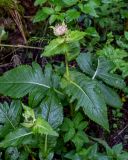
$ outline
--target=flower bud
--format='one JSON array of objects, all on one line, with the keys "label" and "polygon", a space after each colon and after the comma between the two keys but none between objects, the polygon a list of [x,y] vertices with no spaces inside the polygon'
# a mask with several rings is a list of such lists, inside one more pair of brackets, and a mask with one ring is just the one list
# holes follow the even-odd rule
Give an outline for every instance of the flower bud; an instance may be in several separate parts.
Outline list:
[{"label": "flower bud", "polygon": [[59,36],[64,35],[67,31],[68,30],[67,25],[63,24],[59,24],[55,26],[54,29],[54,35]]}]

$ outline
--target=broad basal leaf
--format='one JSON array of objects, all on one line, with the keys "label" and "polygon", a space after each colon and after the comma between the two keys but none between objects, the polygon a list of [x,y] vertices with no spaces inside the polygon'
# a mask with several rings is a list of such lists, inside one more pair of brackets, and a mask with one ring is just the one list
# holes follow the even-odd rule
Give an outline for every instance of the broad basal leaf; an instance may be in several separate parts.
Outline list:
[{"label": "broad basal leaf", "polygon": [[19,123],[22,109],[20,101],[13,101],[10,105],[10,107],[6,102],[2,104],[0,104],[0,137],[3,137],[10,132],[10,131],[15,129]]},{"label": "broad basal leaf", "polygon": [[58,133],[55,131],[53,129],[48,122],[43,119],[44,118],[38,117],[37,120],[36,120],[32,130],[33,130],[33,133],[38,134],[42,134],[54,136],[58,136]]},{"label": "broad basal leaf", "polygon": [[16,98],[22,97],[24,96],[38,87],[42,88],[43,92],[45,89],[45,91],[50,88],[49,84],[47,82],[47,78],[43,76],[42,70],[38,64],[34,63],[32,67],[27,65],[23,65],[11,70],[7,72],[2,76],[0,78],[0,93],[11,97]]},{"label": "broad basal leaf", "polygon": [[[52,67],[50,64],[47,64],[45,67],[44,73],[44,77],[49,85],[53,87],[51,88],[57,88],[55,89],[57,93],[57,90],[60,86],[59,81],[60,83],[60,76],[58,76],[58,73],[53,72]],[[46,97],[46,90],[42,90],[42,87],[37,87],[36,89],[32,90],[29,94],[29,106],[32,107],[37,107],[41,102],[44,98],[45,95]],[[60,92],[59,94],[61,94]]]},{"label": "broad basal leaf", "polygon": [[109,87],[105,85],[101,82],[100,83],[99,81],[98,86],[103,94],[105,101],[107,104],[116,108],[120,108],[122,106],[122,102],[119,96],[114,90]]},{"label": "broad basal leaf", "polygon": [[103,81],[111,86],[115,87],[116,88],[123,89],[125,87],[125,83],[123,79],[122,80],[121,76],[114,74],[108,72],[111,70],[110,61],[107,60],[103,57],[99,57],[98,62],[97,68],[93,76],[93,78],[97,76],[98,77],[103,80]]},{"label": "broad basal leaf", "polygon": [[55,128],[59,127],[62,123],[63,119],[63,108],[61,103],[59,99],[55,93],[53,93],[55,92],[51,90],[48,94],[48,96],[41,102],[40,107],[41,111],[38,112],[40,112],[39,114],[41,113],[43,118],[54,128]]},{"label": "broad basal leaf", "polygon": [[14,146],[21,145],[23,141],[27,140],[28,136],[29,136],[33,133],[32,132],[28,132],[23,128],[19,128],[15,130],[14,131],[9,133],[1,143],[0,141],[0,147],[5,148],[9,147],[10,146]]},{"label": "broad basal leaf", "polygon": [[107,113],[107,109],[103,98],[101,93],[96,84],[95,81],[90,81],[90,79],[87,79],[83,74],[76,72],[70,72],[71,77],[73,77],[69,81],[65,79],[62,80],[62,88],[64,88],[66,93],[70,96],[72,102],[76,100],[77,100],[76,110],[77,108],[78,110],[81,106],[82,107],[86,115],[92,120],[99,124],[104,128],[108,130],[109,126],[108,124]]},{"label": "broad basal leaf", "polygon": [[123,80],[120,75],[110,73],[111,69],[113,68],[113,64],[112,62],[108,60],[103,57],[99,57],[98,60],[97,64],[97,68],[95,70],[91,59],[91,57],[88,52],[88,54],[82,54],[77,58],[77,62],[80,67],[82,71],[90,75],[91,77],[92,75],[92,79],[99,78],[103,80],[103,81],[111,86],[115,87],[116,88],[123,89],[125,86],[125,84]]}]

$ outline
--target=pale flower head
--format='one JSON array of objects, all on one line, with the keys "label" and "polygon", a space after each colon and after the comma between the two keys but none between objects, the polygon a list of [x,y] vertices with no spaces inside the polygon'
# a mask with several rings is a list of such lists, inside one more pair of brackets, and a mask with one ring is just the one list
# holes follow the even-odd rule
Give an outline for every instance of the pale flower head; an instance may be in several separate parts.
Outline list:
[{"label": "pale flower head", "polygon": [[60,24],[59,24],[55,26],[53,30],[54,34],[54,35],[59,36],[64,35],[67,31],[68,29],[66,24],[64,23]]}]

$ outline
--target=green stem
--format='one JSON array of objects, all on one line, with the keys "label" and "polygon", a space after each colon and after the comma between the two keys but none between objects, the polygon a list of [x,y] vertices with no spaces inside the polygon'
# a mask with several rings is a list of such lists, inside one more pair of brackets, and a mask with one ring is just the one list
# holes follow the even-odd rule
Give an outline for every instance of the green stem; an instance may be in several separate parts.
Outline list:
[{"label": "green stem", "polygon": [[65,53],[65,58],[66,70],[66,75],[69,80],[70,75],[69,72],[68,62],[67,53]]},{"label": "green stem", "polygon": [[47,150],[47,133],[45,137],[45,142],[44,151],[46,154]]}]

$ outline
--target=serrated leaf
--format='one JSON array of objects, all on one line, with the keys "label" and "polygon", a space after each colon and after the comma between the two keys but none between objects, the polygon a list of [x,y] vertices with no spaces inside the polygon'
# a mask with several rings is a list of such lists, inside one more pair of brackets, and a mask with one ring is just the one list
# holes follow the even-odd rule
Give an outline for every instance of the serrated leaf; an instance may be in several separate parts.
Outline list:
[{"label": "serrated leaf", "polygon": [[97,67],[95,71],[93,64],[92,63],[91,57],[88,52],[88,54],[80,54],[78,58],[77,57],[77,62],[80,67],[82,71],[90,75],[91,77],[92,75],[92,79],[99,78],[103,80],[103,81],[111,86],[115,87],[116,88],[123,89],[125,87],[125,83],[123,79],[119,75],[110,73],[110,72],[112,69],[114,64],[109,60],[103,57],[100,57],[98,58]]},{"label": "serrated leaf", "polygon": [[64,121],[62,125],[61,130],[66,132],[67,130],[68,132],[69,128],[74,128],[74,123],[68,118],[64,118]]},{"label": "serrated leaf", "polygon": [[76,110],[77,108],[78,110],[81,106],[84,111],[85,114],[92,120],[99,124],[104,128],[108,130],[109,126],[108,124],[107,113],[107,109],[101,93],[97,86],[97,85],[94,81],[90,81],[90,79],[86,78],[86,76],[78,72],[70,72],[71,77],[72,77],[70,81],[69,81],[65,79],[62,80],[62,88],[65,89],[66,95],[67,93],[70,98],[71,102],[77,100]]},{"label": "serrated leaf", "polygon": [[55,92],[51,90],[48,94],[48,96],[41,102],[40,107],[41,111],[40,111],[42,116],[53,128],[57,128],[62,124],[63,120],[63,108],[61,103],[59,99],[58,97],[57,99],[57,95],[54,93]]},{"label": "serrated leaf", "polygon": [[73,120],[74,125],[75,129],[76,127],[77,129],[80,123],[83,119],[83,116],[79,111],[75,116]]},{"label": "serrated leaf", "polygon": [[78,12],[78,11],[74,9],[69,9],[71,10],[66,11],[66,21],[69,22],[70,22],[79,18],[80,14],[80,12]]},{"label": "serrated leaf", "polygon": [[10,105],[10,107],[6,102],[2,104],[0,104],[0,137],[3,137],[10,132],[10,131],[15,129],[19,123],[22,109],[20,101],[13,101]]},{"label": "serrated leaf", "polygon": [[105,56],[106,57],[110,60],[115,64],[114,69],[113,67],[112,72],[116,72],[114,71],[119,70],[122,72],[123,77],[126,77],[128,74],[128,64],[125,59],[128,57],[128,54],[125,50],[117,48],[116,49],[110,45],[105,46],[102,50],[97,51],[97,54],[101,56]]},{"label": "serrated leaf", "polygon": [[64,138],[64,142],[67,142],[73,138],[75,134],[75,129],[73,128],[69,128],[67,132],[65,133]]},{"label": "serrated leaf", "polygon": [[44,90],[43,92],[42,88],[37,87],[36,89],[32,90],[29,94],[29,106],[33,108],[38,106],[43,98],[44,98],[45,94],[46,91]]},{"label": "serrated leaf", "polygon": [[74,59],[79,53],[80,51],[80,47],[79,42],[85,35],[85,33],[84,32],[76,31],[69,31],[68,36],[66,38],[62,37],[57,38],[52,40],[45,48],[44,51],[41,56],[51,57],[52,56],[68,53],[67,57],[69,61]]},{"label": "serrated leaf", "polygon": [[48,18],[49,15],[42,10],[44,9],[40,9],[40,11],[39,9],[33,19],[34,24],[35,23],[38,22],[43,21]]},{"label": "serrated leaf", "polygon": [[82,53],[78,56],[77,61],[77,62],[81,70],[86,73],[90,75],[91,76],[93,76],[94,72],[93,68],[92,67],[92,59],[91,54],[88,53],[84,54],[86,53]]},{"label": "serrated leaf", "polygon": [[68,43],[76,42],[81,40],[82,39],[83,39],[86,34],[86,33],[81,31],[75,30],[77,31],[73,31],[69,32],[69,34],[66,40]]},{"label": "serrated leaf", "polygon": [[49,7],[43,7],[42,10],[43,8],[43,12],[49,15],[50,15],[54,14],[54,9]]},{"label": "serrated leaf", "polygon": [[35,118],[34,110],[32,108],[28,107],[23,104],[22,105],[24,109],[24,111],[23,116],[25,120],[24,121],[22,124],[23,126],[27,128],[31,128],[33,126],[36,119]]},{"label": "serrated leaf", "polygon": [[81,8],[82,12],[83,12],[90,15],[94,17],[98,17],[97,13],[96,12],[96,8],[97,8],[99,4],[97,3],[95,2],[97,1],[92,0],[94,1],[90,0],[88,0],[90,1]]},{"label": "serrated leaf", "polygon": [[121,76],[114,74],[108,72],[111,70],[111,65],[110,61],[106,59],[103,57],[99,57],[98,62],[97,68],[93,76],[93,78],[97,76],[98,77],[103,80],[103,81],[111,86],[115,87],[116,88],[123,89],[125,87],[125,83],[123,79],[122,80]]},{"label": "serrated leaf", "polygon": [[35,89],[36,88],[42,88],[43,92],[45,89],[45,93],[50,87],[48,83],[47,85],[47,80],[44,76],[42,72],[42,70],[38,64],[34,63],[32,67],[27,65],[23,65],[11,70],[7,72],[2,76],[0,78],[0,93],[5,95],[8,96],[15,98],[23,97],[24,96]]},{"label": "serrated leaf", "polygon": [[[50,64],[47,64],[45,67],[44,73],[44,77],[47,81],[47,85],[48,84],[54,88],[57,88],[55,89],[59,88],[59,84],[60,78],[57,73],[53,72],[52,67]],[[44,98],[45,95],[46,97],[46,90],[42,90],[42,88],[38,87],[37,88],[31,91],[29,95],[29,106],[33,108],[39,105]]]},{"label": "serrated leaf", "polygon": [[85,31],[86,35],[89,36],[100,38],[98,33],[94,27],[88,27]]},{"label": "serrated leaf", "polygon": [[122,102],[119,96],[114,90],[107,86],[102,83],[99,82],[98,85],[100,89],[103,94],[105,101],[107,104],[116,108],[121,108],[122,104]]},{"label": "serrated leaf", "polygon": [[64,43],[64,38],[58,38],[54,39],[51,41],[50,42],[45,48],[43,54],[42,52],[42,56],[44,56],[48,57],[53,56],[59,54],[63,54],[63,53],[65,49],[62,44]]},{"label": "serrated leaf", "polygon": [[6,135],[4,140],[0,142],[0,147],[5,148],[9,147],[10,146],[16,146],[21,145],[24,140],[29,136],[33,133],[32,132],[28,132],[23,128],[19,128],[17,129],[12,132],[11,132],[7,135]]},{"label": "serrated leaf", "polygon": [[58,15],[54,14],[56,15],[52,14],[49,18],[49,23],[50,25],[55,22],[58,18]]},{"label": "serrated leaf", "polygon": [[42,136],[42,134],[54,136],[58,136],[58,133],[55,131],[53,129],[48,122],[43,119],[44,118],[38,117],[36,121],[35,122],[34,126],[33,126],[32,130],[34,134],[41,134]]},{"label": "serrated leaf", "polygon": [[77,151],[81,149],[84,144],[89,142],[88,136],[86,135],[84,131],[78,131],[74,136],[72,139],[72,142],[75,144],[76,148]]}]

